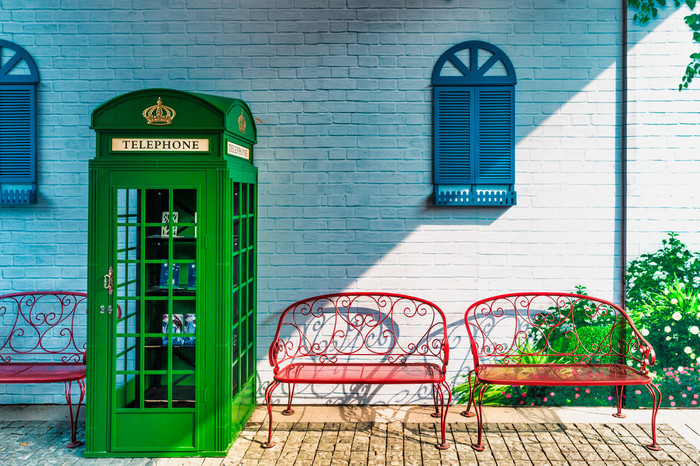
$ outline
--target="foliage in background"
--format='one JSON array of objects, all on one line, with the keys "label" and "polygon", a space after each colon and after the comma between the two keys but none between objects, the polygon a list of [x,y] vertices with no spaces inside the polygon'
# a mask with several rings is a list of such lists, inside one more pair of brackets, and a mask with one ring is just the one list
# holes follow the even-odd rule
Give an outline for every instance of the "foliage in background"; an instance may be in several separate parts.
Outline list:
[{"label": "foliage in background", "polygon": [[667,239],[662,240],[663,247],[652,254],[644,254],[630,263],[627,272],[627,309],[632,319],[655,350],[658,364],[664,367],[687,367],[691,364],[700,362],[700,268],[700,256],[690,252],[674,233],[670,233]]},{"label": "foliage in background", "polygon": [[[670,232],[659,250],[643,255],[629,263],[626,276],[627,292],[627,312],[638,328],[655,350],[657,363],[652,367],[655,383],[661,388],[663,407],[700,407],[700,254],[691,252],[678,238],[677,234]],[[615,407],[614,390],[608,387],[561,387],[489,386],[484,397],[484,404],[499,404],[512,406],[569,405]],[[559,329],[553,333],[543,328],[532,330],[536,348],[542,349],[545,341],[541,334],[550,334],[551,348],[560,353],[570,353],[577,343],[570,338],[564,338]],[[600,343],[605,337],[605,328],[612,324],[611,316],[601,315],[598,324],[578,327],[578,334],[582,344]],[[627,388],[626,403],[628,408],[651,407],[651,397],[645,387],[634,386]],[[468,384],[464,382],[456,387],[457,400],[468,401]],[[586,287],[576,286],[576,294],[586,295]],[[574,312],[580,312],[585,304],[584,300],[574,306]],[[522,352],[531,352],[532,348],[524,348]],[[545,362],[522,360],[523,363]]]},{"label": "foliage in background", "polygon": [[676,233],[670,232],[667,239],[662,239],[662,246],[657,252],[644,254],[629,263],[627,268],[626,281],[627,288],[626,292],[627,300],[626,304],[628,308],[634,309],[647,303],[655,296],[665,291],[673,282],[677,280],[688,286],[696,293],[700,291],[700,254],[691,252],[678,238]]},{"label": "foliage in background", "polygon": [[[667,0],[628,0],[628,7],[635,11],[634,20],[642,25],[646,24],[652,19],[656,18],[658,14],[658,7],[665,7],[667,4]],[[700,53],[694,53],[690,55],[690,61],[686,68],[685,72],[679,85],[679,91],[687,87],[697,75],[700,75]],[[686,23],[693,33],[693,41],[700,44],[700,14],[690,14],[684,18]],[[679,7],[684,3],[691,11],[695,9],[698,0],[673,0],[674,6]]]}]

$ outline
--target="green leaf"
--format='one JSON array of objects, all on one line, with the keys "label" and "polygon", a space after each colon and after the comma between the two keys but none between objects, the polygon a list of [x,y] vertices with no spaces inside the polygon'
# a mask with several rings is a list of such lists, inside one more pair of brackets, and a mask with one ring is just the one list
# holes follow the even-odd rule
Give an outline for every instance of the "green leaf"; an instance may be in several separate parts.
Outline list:
[{"label": "green leaf", "polygon": [[690,55],[690,58],[696,60],[700,60],[700,53],[694,53]]},{"label": "green leaf", "polygon": [[695,31],[700,30],[700,14],[691,14],[693,15],[686,16],[684,19],[685,21],[691,29]]},{"label": "green leaf", "polygon": [[666,0],[657,0],[657,3],[662,6],[666,6]]},{"label": "green leaf", "polygon": [[696,0],[685,0],[686,5],[692,10],[695,8],[696,4]]}]

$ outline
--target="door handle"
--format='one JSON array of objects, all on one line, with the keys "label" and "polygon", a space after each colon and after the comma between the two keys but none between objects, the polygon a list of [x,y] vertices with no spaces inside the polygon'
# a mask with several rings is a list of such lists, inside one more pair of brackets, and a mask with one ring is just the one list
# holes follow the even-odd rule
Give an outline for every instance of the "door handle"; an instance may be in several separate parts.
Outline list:
[{"label": "door handle", "polygon": [[109,267],[108,273],[104,275],[104,288],[108,290],[108,294],[111,295],[113,294],[113,268]]}]

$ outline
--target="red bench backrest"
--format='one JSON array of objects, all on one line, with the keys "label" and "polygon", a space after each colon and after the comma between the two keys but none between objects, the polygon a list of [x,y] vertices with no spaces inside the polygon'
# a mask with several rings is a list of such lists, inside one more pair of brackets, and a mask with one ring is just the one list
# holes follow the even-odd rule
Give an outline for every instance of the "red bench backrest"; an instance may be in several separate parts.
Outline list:
[{"label": "red bench backrest", "polygon": [[654,362],[653,350],[636,328],[624,310],[611,302],[588,296],[566,293],[543,293],[534,292],[506,294],[483,299],[471,305],[465,313],[465,323],[469,333],[475,369],[481,363],[529,364],[546,363],[625,363],[632,361],[641,364],[643,371]]},{"label": "red bench backrest", "polygon": [[301,300],[288,307],[280,318],[275,338],[270,348],[269,357],[271,365],[277,368],[279,364],[294,358],[306,358],[308,362],[332,363],[345,362],[378,362],[395,363],[431,361],[443,367],[447,366],[449,352],[444,312],[440,308],[429,301],[405,295],[382,293],[354,293],[350,292],[324,295]]},{"label": "red bench backrest", "polygon": [[24,363],[28,362],[77,363],[83,362],[86,349],[87,298],[85,292],[41,291],[0,295],[0,363]]}]

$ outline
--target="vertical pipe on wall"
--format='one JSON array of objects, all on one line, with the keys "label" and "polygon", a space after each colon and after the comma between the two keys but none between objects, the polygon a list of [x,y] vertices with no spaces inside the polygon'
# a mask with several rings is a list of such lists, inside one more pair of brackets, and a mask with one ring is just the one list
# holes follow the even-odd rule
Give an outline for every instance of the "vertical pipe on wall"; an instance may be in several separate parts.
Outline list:
[{"label": "vertical pipe on wall", "polygon": [[626,299],[626,283],[625,276],[626,272],[627,252],[627,125],[628,95],[627,52],[628,44],[627,37],[628,33],[627,28],[627,13],[628,11],[627,0],[622,0],[621,5],[622,38],[621,57],[621,117],[620,124],[621,152],[620,175],[620,193],[621,197],[620,230],[620,305],[624,310]]}]

